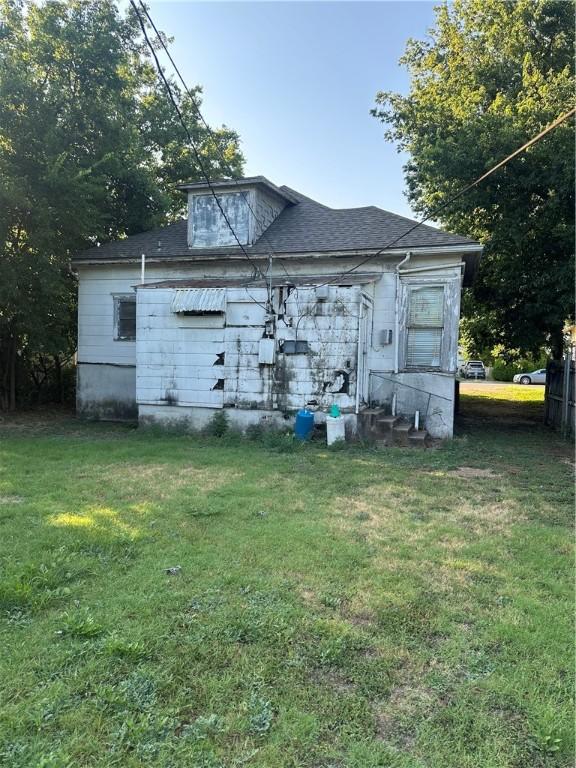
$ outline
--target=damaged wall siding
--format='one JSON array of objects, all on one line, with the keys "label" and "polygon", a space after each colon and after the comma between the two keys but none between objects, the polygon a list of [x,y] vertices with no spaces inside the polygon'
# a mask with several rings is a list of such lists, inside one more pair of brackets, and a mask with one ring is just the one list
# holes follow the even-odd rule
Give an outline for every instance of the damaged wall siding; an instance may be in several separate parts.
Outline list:
[{"label": "damaged wall siding", "polygon": [[280,346],[285,342],[307,342],[308,353],[282,354],[277,357],[276,373],[275,406],[285,411],[311,404],[325,409],[335,402],[343,411],[355,408],[357,351],[361,290],[360,286],[342,287],[330,285],[326,300],[318,300],[315,288],[298,288],[280,297],[279,316],[283,319],[278,322],[277,333]]},{"label": "damaged wall siding", "polygon": [[[188,317],[170,311],[174,292],[170,289],[144,289],[138,291],[137,360],[137,399],[139,403],[252,409],[289,411],[310,404],[327,407],[336,401],[345,410],[354,406],[360,288],[334,288],[330,292],[332,301],[317,302],[313,289],[300,289],[289,294],[283,289],[274,289],[282,318],[277,324],[277,345],[275,365],[259,364],[259,344],[264,332],[264,309],[249,298],[243,288],[227,288],[227,308],[225,317],[219,314]],[[286,354],[280,351],[282,342],[298,339],[307,341],[308,351],[302,354]],[[266,303],[266,290],[253,287],[250,292],[257,302]]]},{"label": "damaged wall siding", "polygon": [[[138,298],[149,295],[145,330],[143,314],[138,310],[138,342],[143,341],[144,366],[139,384],[139,397],[151,397],[154,406],[141,406],[140,415],[150,409],[167,414],[179,411],[168,402],[181,400],[183,393],[193,402],[201,402],[211,410],[228,404],[240,409],[274,408],[290,411],[314,400],[324,409],[336,400],[343,408],[352,408],[355,397],[360,286],[342,289],[331,285],[330,294],[317,313],[317,304],[303,287],[282,298],[286,305],[275,309],[285,318],[277,323],[277,339],[295,341],[297,317],[301,317],[297,339],[309,341],[309,354],[277,354],[275,366],[258,365],[258,343],[263,331],[264,309],[253,302],[244,289],[238,288],[227,296],[226,327],[221,316],[217,328],[215,318],[181,316],[179,320],[170,311],[170,299],[160,300],[161,289],[145,289]],[[84,412],[114,418],[112,403],[118,401],[118,418],[136,410],[136,342],[114,340],[114,294],[130,294],[139,280],[139,264],[122,266],[80,267],[79,276],[78,396]],[[394,374],[396,277],[393,263],[383,262],[369,269],[382,269],[382,278],[364,288],[373,299],[373,322],[367,334],[366,359],[368,371],[383,372],[390,381],[384,382],[370,374],[368,399],[389,405],[394,391],[407,416],[413,415],[416,400],[408,396],[409,389],[400,385],[414,383],[423,390],[447,397],[430,399],[429,420],[433,436],[451,435],[453,388],[453,375],[415,372]],[[440,256],[434,260],[413,260],[413,266],[454,263],[454,267],[429,273],[435,281],[452,281],[451,332],[453,340],[451,356],[455,364],[459,295],[459,258]],[[146,270],[147,281],[206,277],[204,265],[151,264]],[[290,274],[334,274],[334,262],[329,259],[291,262]],[[218,262],[210,265],[210,277],[250,277],[251,267],[240,262]],[[105,374],[105,386],[100,387],[102,363],[118,366],[133,366],[131,375]],[[266,292],[251,287],[250,294],[264,304]],[[338,269],[344,271],[357,263],[353,259],[338,261]],[[393,330],[392,344],[382,344],[382,331]],[[348,393],[338,392],[344,381],[340,369],[348,374]],[[190,347],[191,336],[204,327],[204,336]],[[212,389],[223,378],[223,389]]]},{"label": "damaged wall siding", "polygon": [[136,365],[110,364],[103,363],[99,364],[77,364],[77,392],[76,405],[78,414],[83,418],[94,419],[129,421],[137,420],[138,412],[135,396],[136,378]]}]

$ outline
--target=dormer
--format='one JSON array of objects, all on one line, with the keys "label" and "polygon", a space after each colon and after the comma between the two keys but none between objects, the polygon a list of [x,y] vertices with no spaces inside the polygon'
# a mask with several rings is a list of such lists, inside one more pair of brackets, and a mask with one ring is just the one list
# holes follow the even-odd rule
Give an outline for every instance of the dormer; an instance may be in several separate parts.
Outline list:
[{"label": "dormer", "polygon": [[[227,223],[227,218],[242,246],[252,246],[288,204],[292,205],[298,202],[297,198],[287,191],[277,187],[262,176],[232,180],[223,180],[211,182],[211,186],[218,197],[218,204],[209,185],[203,182],[178,185],[188,196],[188,246],[193,249],[239,246]],[[220,210],[219,203],[225,213],[226,219]]]}]

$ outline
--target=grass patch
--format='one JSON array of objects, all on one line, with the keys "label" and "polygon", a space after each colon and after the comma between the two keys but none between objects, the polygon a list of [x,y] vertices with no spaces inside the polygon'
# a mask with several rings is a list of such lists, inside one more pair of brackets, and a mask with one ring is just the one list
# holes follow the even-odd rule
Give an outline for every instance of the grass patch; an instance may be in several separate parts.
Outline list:
[{"label": "grass patch", "polygon": [[387,766],[394,768],[565,768],[573,763],[572,533],[573,493],[568,446],[538,424],[541,388],[512,386],[493,391],[471,384],[463,393],[460,437],[433,450],[344,448],[334,453],[319,444],[302,445],[268,434],[242,439],[216,425],[214,434],[189,436],[86,424],[60,418],[33,419],[22,416],[2,426],[0,455],[0,765],[15,768],[109,767],[200,768],[309,768]]},{"label": "grass patch", "polygon": [[510,428],[525,427],[530,423],[542,422],[544,402],[545,387],[540,385],[530,385],[508,384],[488,382],[475,383],[471,382],[460,382],[461,401],[463,413],[476,419],[484,419],[491,421],[498,418],[503,420]]}]

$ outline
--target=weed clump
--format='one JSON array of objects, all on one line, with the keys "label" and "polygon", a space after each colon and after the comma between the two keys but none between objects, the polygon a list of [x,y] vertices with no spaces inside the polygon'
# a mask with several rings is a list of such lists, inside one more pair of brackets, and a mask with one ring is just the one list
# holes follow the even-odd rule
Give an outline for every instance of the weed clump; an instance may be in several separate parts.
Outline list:
[{"label": "weed clump", "polygon": [[273,718],[273,711],[271,702],[257,695],[253,695],[249,703],[249,732],[254,735],[261,737],[265,735],[271,727]]},{"label": "weed clump", "polygon": [[77,638],[88,639],[96,637],[100,635],[104,632],[104,627],[96,621],[89,611],[85,610],[76,612],[66,612],[63,616],[63,624],[59,634]]},{"label": "weed clump", "polygon": [[220,438],[227,434],[230,428],[228,415],[226,411],[222,410],[223,411],[216,411],[212,418],[203,430],[205,435]]}]

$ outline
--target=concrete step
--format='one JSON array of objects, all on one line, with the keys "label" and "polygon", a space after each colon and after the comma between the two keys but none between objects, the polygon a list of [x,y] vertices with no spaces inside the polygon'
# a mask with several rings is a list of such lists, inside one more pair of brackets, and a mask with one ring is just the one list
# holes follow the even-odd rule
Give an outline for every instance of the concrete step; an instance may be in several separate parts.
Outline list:
[{"label": "concrete step", "polygon": [[395,426],[401,422],[400,417],[396,416],[388,415],[384,415],[377,418],[376,423],[383,428],[387,428],[391,429]]},{"label": "concrete step", "polygon": [[409,436],[413,429],[412,425],[408,423],[399,423],[393,426],[392,435],[394,444],[401,446],[409,446]]},{"label": "concrete step", "polygon": [[385,413],[382,409],[367,409],[359,414],[366,423],[373,427],[377,422]]},{"label": "concrete step", "polygon": [[426,430],[417,430],[413,429],[408,435],[408,442],[410,446],[415,447],[420,447],[424,448],[427,447],[429,434]]},{"label": "concrete step", "polygon": [[361,438],[373,443],[378,449],[394,445],[399,446],[405,446],[427,447],[429,435],[426,429],[414,429],[413,423],[408,421],[405,417],[391,415],[381,408],[360,410],[358,422],[358,431]]},{"label": "concrete step", "polygon": [[385,440],[391,445],[393,441],[393,434],[394,428],[402,422],[401,418],[397,416],[385,415],[381,415],[376,421],[373,432],[377,439]]},{"label": "concrete step", "polygon": [[377,425],[378,419],[385,415],[385,411],[379,407],[374,409],[366,409],[359,412],[358,417],[358,433],[361,438],[371,440],[377,437],[379,433],[379,429]]}]

